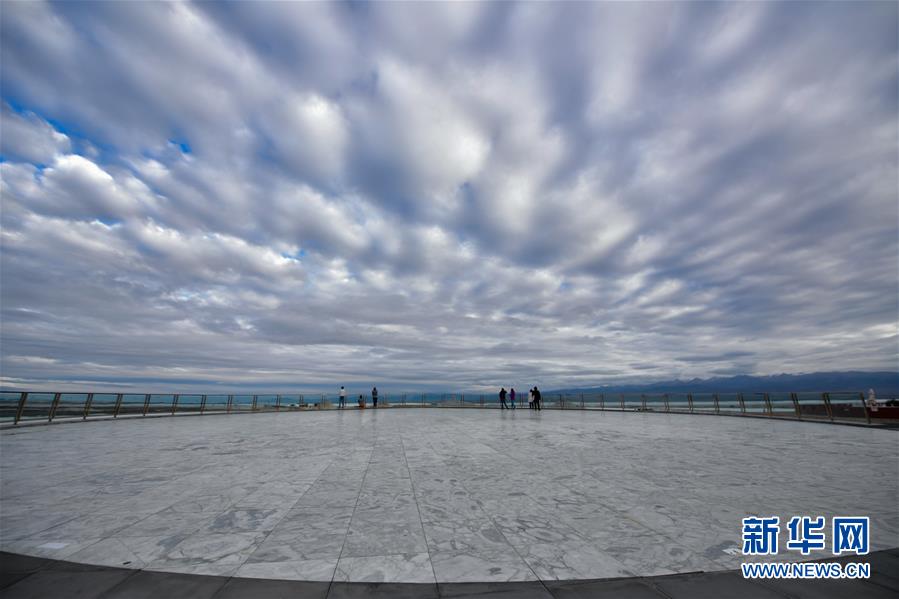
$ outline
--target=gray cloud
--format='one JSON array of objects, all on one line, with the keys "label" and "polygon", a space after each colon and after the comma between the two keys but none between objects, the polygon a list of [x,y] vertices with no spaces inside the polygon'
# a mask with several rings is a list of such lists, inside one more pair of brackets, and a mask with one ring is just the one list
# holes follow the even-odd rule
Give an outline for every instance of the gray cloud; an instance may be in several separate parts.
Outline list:
[{"label": "gray cloud", "polygon": [[0,365],[5,384],[34,386],[115,384],[185,389],[250,385],[287,390],[340,382],[386,382],[403,389],[492,387],[497,383],[551,387],[678,376],[897,367],[897,221],[897,7],[889,3],[584,4],[432,3],[414,5],[339,3],[30,3],[7,4],[0,27],[2,223]]}]

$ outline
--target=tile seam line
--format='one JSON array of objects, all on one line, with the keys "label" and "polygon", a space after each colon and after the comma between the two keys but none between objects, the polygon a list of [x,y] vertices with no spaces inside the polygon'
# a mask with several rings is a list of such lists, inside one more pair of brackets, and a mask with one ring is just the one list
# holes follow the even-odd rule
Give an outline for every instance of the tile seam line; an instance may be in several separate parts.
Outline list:
[{"label": "tile seam line", "polygon": [[[518,550],[508,539],[497,525],[490,513],[482,508],[479,508],[487,518],[487,519],[518,557],[527,567],[548,593],[552,594],[540,576],[537,575],[530,563],[525,560]],[[449,467],[445,462],[442,455],[434,449],[430,442],[427,442],[430,449],[437,455],[447,472],[451,473],[455,476],[455,470]],[[461,481],[461,477],[456,477],[460,479],[460,485],[470,496],[474,497],[471,491]],[[474,439],[469,434],[465,436]]]},{"label": "tile seam line", "polygon": [[[605,502],[597,500],[598,504],[616,514],[622,519],[631,521],[664,538],[674,545],[677,546],[695,556],[699,557],[698,552],[684,545],[681,545],[680,542],[672,538],[666,533],[659,531],[615,508]],[[577,489],[573,489],[563,482],[558,484],[569,491],[577,493]],[[729,569],[723,564],[718,563],[717,559],[713,559],[714,564],[720,568]],[[600,482],[603,482],[592,472],[588,472],[588,475]],[[594,544],[593,539],[587,538],[587,543]],[[566,518],[566,524],[570,523]],[[678,575],[678,572],[673,573]]]},{"label": "tile seam line", "polygon": [[[133,578],[139,573],[144,572],[143,568],[138,570],[132,570],[131,573],[122,580],[105,591],[99,595],[98,595],[97,599],[102,599],[105,597],[109,597],[113,591],[124,584],[129,581]],[[48,569],[47,567],[42,569]]]},{"label": "tile seam line", "polygon": [[[110,535],[114,535],[126,529],[139,524],[152,517],[160,514],[166,510],[171,508],[171,506],[167,506],[155,512],[149,513],[129,524],[111,531]],[[107,538],[114,538],[114,536],[110,536],[101,538],[87,546],[79,549],[71,555],[73,555],[82,551],[90,548],[98,544]],[[189,475],[202,469],[202,467],[198,467],[171,479],[175,481],[189,477]],[[74,520],[81,518],[81,516],[77,516],[60,524],[55,525],[47,529],[34,533],[37,535],[59,526],[70,523]],[[80,480],[94,475],[86,475],[72,480]],[[144,567],[151,565],[148,563],[143,563]],[[103,489],[112,485],[103,485]],[[190,532],[191,536],[196,530]],[[144,568],[140,568],[135,571],[139,571]],[[30,535],[25,539],[29,538],[34,535]],[[154,535],[145,535],[149,537]],[[89,491],[84,494],[87,495]]]},{"label": "tile seam line", "polygon": [[401,432],[400,434],[400,440],[403,451],[403,462],[406,468],[408,474],[417,512],[419,516],[419,523],[421,527],[422,535],[425,541],[425,547],[428,555],[428,559],[434,579],[434,583],[438,596],[440,595],[436,573],[431,556],[431,551],[426,532],[425,531],[422,517],[418,502],[418,498],[415,485],[408,462],[406,454],[405,439]]},{"label": "tile seam line", "polygon": [[[347,530],[344,537],[344,541],[341,547],[341,550],[335,563],[335,568],[330,581],[328,587],[325,597],[330,597],[332,588],[335,581],[337,570],[344,551],[346,547],[348,535],[354,518],[356,513],[364,484],[375,453],[374,448],[377,441],[377,435],[375,434],[372,440],[371,449],[364,473],[360,484],[355,503],[354,502],[353,511],[347,525]],[[363,427],[357,430],[356,438],[353,445],[357,445],[356,441],[359,437],[358,431]]]},{"label": "tile seam line", "polygon": [[[272,528],[261,540],[255,547],[253,552],[249,554],[245,560],[243,560],[235,571],[235,574],[252,556],[258,549],[259,545],[263,544],[272,534],[279,524],[286,518],[288,513],[296,507],[296,506],[315,484],[323,475],[324,473],[337,459],[336,454],[321,471],[319,474],[307,488],[284,513],[284,514]],[[233,575],[228,578],[239,578]]]}]

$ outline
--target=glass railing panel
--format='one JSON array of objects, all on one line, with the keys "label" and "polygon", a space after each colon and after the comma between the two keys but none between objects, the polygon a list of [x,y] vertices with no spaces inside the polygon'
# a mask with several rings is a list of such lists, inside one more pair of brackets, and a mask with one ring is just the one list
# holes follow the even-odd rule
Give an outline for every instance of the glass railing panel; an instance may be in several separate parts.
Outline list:
[{"label": "glass railing panel", "polygon": [[18,392],[0,391],[0,423],[14,422],[20,400],[22,394]]},{"label": "glass railing panel", "polygon": [[203,397],[199,394],[181,394],[178,398],[176,409],[176,413],[180,414],[183,413],[200,413],[201,409],[203,406]]},{"label": "glass railing panel", "polygon": [[146,395],[144,394],[123,394],[121,406],[119,412],[120,416],[136,415],[143,414]]},{"label": "glass railing panel", "polygon": [[232,412],[245,411],[249,411],[253,409],[254,401],[254,396],[250,395],[234,395],[232,403]]},{"label": "glass railing panel", "polygon": [[84,416],[84,411],[88,395],[87,393],[60,393],[59,400],[54,415],[54,419],[81,418]]},{"label": "glass railing panel", "polygon": [[744,394],[745,411],[748,414],[760,415],[768,413],[768,408],[763,394],[759,393],[755,393],[753,394]]},{"label": "glass railing panel", "polygon": [[801,418],[812,420],[816,419],[829,420],[830,418],[824,399],[823,394],[819,392],[798,392],[797,397],[800,407]]},{"label": "glass railing panel", "polygon": [[714,413],[716,410],[715,396],[711,393],[692,393],[693,405],[693,411],[700,413]]},{"label": "glass railing panel", "polygon": [[28,397],[21,416],[21,421],[32,420],[48,419],[55,394],[53,393],[29,393]]},{"label": "glass railing panel", "polygon": [[616,402],[614,394],[608,394],[605,393],[594,396],[594,402],[600,406],[604,409],[615,408],[616,406]]},{"label": "glass railing panel", "polygon": [[688,396],[686,393],[673,393],[668,396],[669,404],[669,410],[673,412],[689,412],[690,410]]},{"label": "glass railing panel", "polygon": [[791,393],[787,392],[773,392],[769,394],[771,406],[772,414],[779,417],[796,417],[796,412],[795,405],[793,401]]},{"label": "glass railing panel", "polygon": [[260,395],[257,395],[257,401],[256,406],[257,410],[264,410],[275,409],[277,404],[277,395],[271,394],[264,394]]},{"label": "glass railing panel", "polygon": [[217,395],[207,395],[205,407],[205,412],[220,412],[227,411],[228,407],[228,395],[215,394]]},{"label": "glass railing panel", "polygon": [[627,410],[642,410],[642,398],[641,394],[632,394],[626,393],[619,395],[619,403],[623,397],[624,407]]},{"label": "glass railing panel", "polygon": [[719,408],[721,413],[742,413],[740,402],[739,394],[735,393],[720,393],[718,396],[718,400]]},{"label": "glass railing panel", "polygon": [[151,394],[149,405],[147,412],[149,414],[156,414],[171,413],[173,409],[174,394]]},{"label": "glass railing panel", "polygon": [[647,394],[645,397],[645,406],[648,411],[655,411],[662,412],[666,411],[665,397],[662,395],[651,395]]},{"label": "glass railing panel", "polygon": [[114,415],[118,394],[106,393],[95,393],[91,400],[88,417],[110,416]]},{"label": "glass railing panel", "polygon": [[829,395],[832,413],[835,420],[858,420],[862,421],[866,420],[866,413],[862,402],[858,393],[846,392],[829,393]]}]

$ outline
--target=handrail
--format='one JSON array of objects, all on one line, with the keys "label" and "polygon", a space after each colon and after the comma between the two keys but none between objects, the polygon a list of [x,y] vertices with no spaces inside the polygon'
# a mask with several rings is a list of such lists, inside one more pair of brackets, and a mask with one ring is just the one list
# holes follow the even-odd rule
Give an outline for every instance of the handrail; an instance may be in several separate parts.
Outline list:
[{"label": "handrail", "polygon": [[[605,402],[605,393],[545,393],[542,405],[546,409],[594,411],[628,411],[746,416],[793,420],[874,425],[899,423],[899,406],[869,406],[862,392],[841,392],[675,393],[619,393],[618,401]],[[15,425],[26,422],[73,420],[90,420],[105,418],[218,414],[295,411],[312,409],[325,410],[337,408],[336,396],[320,394],[310,397],[298,394],[185,394],[80,392],[80,393],[27,391],[0,391],[0,426]],[[378,408],[430,407],[491,409],[500,407],[497,399],[483,395],[449,394],[396,394],[391,397],[381,392]],[[373,407],[369,395],[363,394],[365,407]],[[523,401],[517,404],[518,409],[527,409]]]}]

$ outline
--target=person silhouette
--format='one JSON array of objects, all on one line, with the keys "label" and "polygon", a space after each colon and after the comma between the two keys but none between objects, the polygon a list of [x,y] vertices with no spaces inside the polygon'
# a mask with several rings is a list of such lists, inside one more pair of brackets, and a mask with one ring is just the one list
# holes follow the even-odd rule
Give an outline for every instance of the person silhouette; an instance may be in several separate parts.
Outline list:
[{"label": "person silhouette", "polygon": [[500,405],[501,409],[505,409],[509,406],[506,405],[506,397],[507,393],[504,387],[503,387],[499,393]]}]

